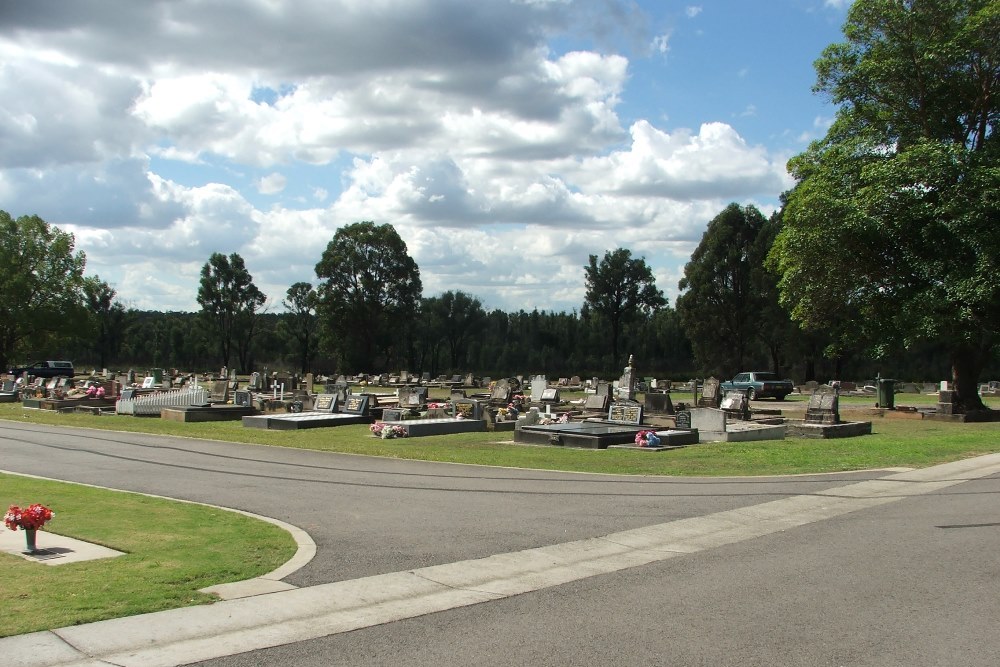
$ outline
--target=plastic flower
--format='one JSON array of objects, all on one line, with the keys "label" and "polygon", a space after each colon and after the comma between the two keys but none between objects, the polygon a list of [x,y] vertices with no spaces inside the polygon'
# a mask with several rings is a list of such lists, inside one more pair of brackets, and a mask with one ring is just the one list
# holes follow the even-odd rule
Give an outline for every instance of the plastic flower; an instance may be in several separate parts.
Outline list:
[{"label": "plastic flower", "polygon": [[52,519],[54,514],[50,509],[40,504],[35,503],[24,509],[21,508],[16,505],[11,505],[4,516],[4,523],[11,530],[16,530],[20,529],[27,530],[39,529],[48,521]]}]

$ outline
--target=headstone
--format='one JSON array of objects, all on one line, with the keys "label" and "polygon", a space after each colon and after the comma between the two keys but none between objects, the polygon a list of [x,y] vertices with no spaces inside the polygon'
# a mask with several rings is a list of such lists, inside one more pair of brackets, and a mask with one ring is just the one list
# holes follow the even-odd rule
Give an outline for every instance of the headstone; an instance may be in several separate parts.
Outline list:
[{"label": "headstone", "polygon": [[399,408],[404,408],[417,409],[425,405],[427,401],[428,388],[421,386],[405,386],[398,389]]},{"label": "headstone", "polygon": [[383,410],[382,420],[387,422],[402,421],[409,412],[410,411],[397,408],[387,408]]},{"label": "headstone", "polygon": [[304,390],[311,395],[314,391],[314,376],[312,372],[305,374],[304,383]]},{"label": "headstone", "polygon": [[938,396],[937,413],[945,415],[951,415],[956,413],[954,402],[956,391],[940,390]]},{"label": "headstone", "polygon": [[319,412],[324,412],[333,413],[337,411],[338,397],[332,393],[322,393],[317,395],[314,401],[314,405],[313,410]]},{"label": "headstone", "polygon": [[691,410],[691,427],[699,431],[719,433],[723,433],[726,431],[727,417],[727,413],[723,410],[711,408],[700,408]]},{"label": "headstone", "polygon": [[463,379],[463,386],[470,387],[476,387],[475,377],[470,373]]},{"label": "headstone", "polygon": [[229,382],[226,380],[216,380],[213,384],[209,398],[210,402],[221,403],[225,403],[228,401],[229,389]]},{"label": "headstone", "polygon": [[823,386],[816,389],[811,396],[807,409],[804,421],[808,424],[826,424],[831,425],[840,423],[839,408],[839,393],[836,388]]},{"label": "headstone", "polygon": [[365,416],[369,415],[369,403],[370,395],[366,394],[353,394],[348,396],[340,412],[344,413]]},{"label": "headstone", "polygon": [[542,393],[541,398],[541,402],[546,403],[556,403],[560,402],[560,393],[558,388],[546,388]]},{"label": "headstone", "polygon": [[619,381],[617,397],[619,401],[634,401],[636,392],[636,380],[633,357],[634,356],[630,355],[627,366],[624,368],[623,373]]},{"label": "headstone", "polygon": [[132,387],[128,387],[121,392],[120,400],[124,400],[125,401],[135,399],[136,389]]},{"label": "headstone", "polygon": [[456,417],[461,417],[467,419],[482,419],[482,407],[478,401],[471,399],[460,399],[452,401],[452,414]]},{"label": "headstone", "polygon": [[252,404],[252,396],[250,391],[246,390],[238,390],[234,392],[234,405],[244,407],[250,407]]},{"label": "headstone", "polygon": [[595,410],[605,414],[609,408],[609,396],[606,394],[602,395],[596,394],[591,394],[587,396],[584,406],[584,410]]},{"label": "headstone", "polygon": [[543,375],[532,376],[530,391],[530,400],[535,403],[543,401],[542,396],[547,387],[547,378]]},{"label": "headstone", "polygon": [[608,414],[608,421],[619,423],[625,423],[634,425],[638,425],[642,423],[643,413],[642,405],[633,401],[631,402],[618,402],[611,404]]},{"label": "headstone", "polygon": [[749,401],[746,393],[742,391],[731,390],[726,392],[720,404],[720,408],[729,415],[744,420],[749,419]]},{"label": "headstone", "polygon": [[679,429],[692,429],[692,413],[686,410],[677,412],[675,416],[675,427]]},{"label": "headstone", "polygon": [[494,383],[494,386],[490,396],[491,401],[505,404],[510,403],[512,392],[507,379],[501,378]]},{"label": "headstone", "polygon": [[609,383],[605,381],[600,381],[596,378],[594,378],[595,385],[596,389],[596,395],[601,396],[610,396],[611,392],[611,387]]},{"label": "headstone", "polygon": [[262,389],[261,374],[256,371],[250,374],[248,388],[253,391],[259,391]]},{"label": "headstone", "polygon": [[644,408],[647,413],[664,414],[669,415],[674,414],[674,407],[670,393],[652,392],[647,392],[644,396]]},{"label": "headstone", "polygon": [[714,377],[709,377],[703,384],[702,394],[697,403],[697,407],[715,408],[719,408],[721,403],[720,388],[720,381]]},{"label": "headstone", "polygon": [[154,384],[154,379],[151,375],[144,378],[142,384],[142,388],[153,388]]},{"label": "headstone", "polygon": [[579,387],[582,383],[581,378],[578,376],[572,376],[569,380],[569,385],[575,387]]}]

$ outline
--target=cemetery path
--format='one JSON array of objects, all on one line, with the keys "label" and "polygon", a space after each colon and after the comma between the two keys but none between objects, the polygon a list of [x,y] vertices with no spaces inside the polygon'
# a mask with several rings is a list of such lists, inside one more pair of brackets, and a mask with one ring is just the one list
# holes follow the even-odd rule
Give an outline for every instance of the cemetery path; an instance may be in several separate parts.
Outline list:
[{"label": "cemetery path", "polygon": [[768,479],[661,479],[554,473],[397,461],[191,440],[0,423],[5,469],[234,507],[292,522],[310,533],[319,547],[314,561],[284,581],[301,589],[0,641],[0,650],[38,658],[25,665],[170,665],[202,660],[213,667],[249,665],[586,665],[598,663],[696,665],[994,665],[1000,661],[1000,638],[996,636],[998,580],[995,555],[1000,545],[995,497],[1000,491],[1000,454],[908,473],[887,471]]}]

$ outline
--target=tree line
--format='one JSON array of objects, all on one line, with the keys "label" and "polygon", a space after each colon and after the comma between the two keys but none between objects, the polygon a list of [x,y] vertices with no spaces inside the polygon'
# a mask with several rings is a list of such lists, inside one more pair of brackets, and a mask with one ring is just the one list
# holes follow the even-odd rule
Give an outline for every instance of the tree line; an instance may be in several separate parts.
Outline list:
[{"label": "tree line", "polygon": [[15,219],[0,210],[0,292],[0,367],[17,357],[46,354],[92,360],[97,364],[149,364],[192,368],[233,363],[245,372],[268,364],[335,374],[399,369],[438,375],[471,372],[494,376],[528,372],[560,376],[617,373],[629,352],[637,356],[642,374],[675,378],[767,368],[800,380],[869,378],[876,373],[911,379],[951,377],[960,408],[983,409],[977,386],[984,373],[996,373],[1000,331],[999,169],[1000,5],[996,0],[855,0],[844,27],[845,41],[828,47],[816,63],[816,90],[837,104],[837,118],[824,137],[788,163],[797,184],[782,196],[782,207],[767,218],[756,207],[730,203],[710,223],[685,269],[675,309],[666,302],[644,259],[621,247],[591,256],[582,273],[587,293],[578,313],[486,311],[476,296],[458,291],[424,297],[418,268],[392,224],[359,222],[338,228],[315,267],[317,283],[298,282],[287,289],[281,314],[261,311],[266,301],[238,254],[213,253],[201,270],[197,313],[134,312],[117,301],[114,289],[97,276],[84,277],[85,257],[73,249],[74,237],[33,216]]}]

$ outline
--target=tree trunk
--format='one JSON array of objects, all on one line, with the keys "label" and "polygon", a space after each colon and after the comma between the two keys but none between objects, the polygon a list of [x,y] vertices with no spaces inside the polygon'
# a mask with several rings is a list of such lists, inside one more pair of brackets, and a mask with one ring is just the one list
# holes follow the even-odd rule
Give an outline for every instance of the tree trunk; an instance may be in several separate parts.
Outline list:
[{"label": "tree trunk", "polygon": [[956,392],[955,401],[955,411],[964,413],[970,411],[987,409],[978,392],[979,380],[983,365],[982,356],[974,349],[968,346],[960,346],[953,349],[951,354],[952,368],[952,382]]}]

